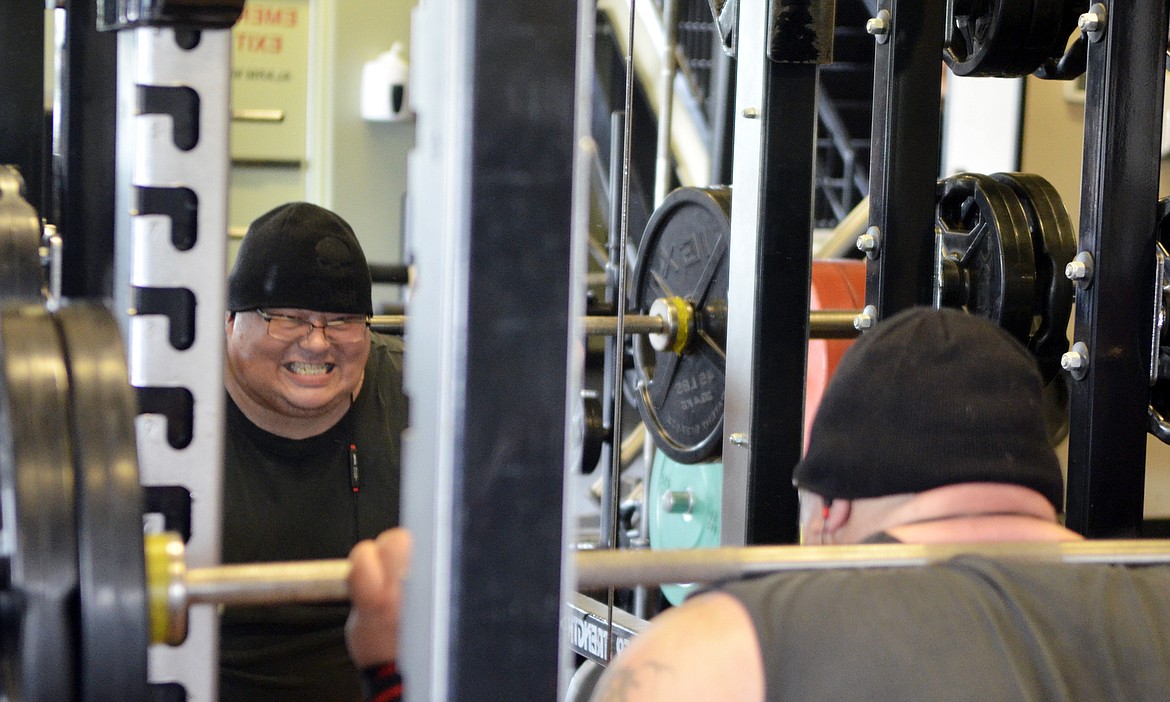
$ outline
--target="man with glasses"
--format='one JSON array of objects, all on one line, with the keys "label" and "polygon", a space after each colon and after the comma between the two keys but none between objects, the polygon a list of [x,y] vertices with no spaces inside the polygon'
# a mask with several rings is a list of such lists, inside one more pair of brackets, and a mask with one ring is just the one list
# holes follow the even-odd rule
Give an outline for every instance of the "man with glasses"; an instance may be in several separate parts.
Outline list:
[{"label": "man with glasses", "polygon": [[[222,555],[225,563],[343,558],[357,542],[398,524],[401,438],[407,419],[407,402],[402,389],[402,341],[370,332],[372,310],[371,279],[365,256],[351,227],[334,212],[301,201],[282,205],[254,220],[242,242],[228,281],[228,312],[226,320],[226,430]],[[360,674],[347,656],[343,635],[348,606],[290,605],[278,607],[230,607],[222,613],[220,650],[220,700],[300,700],[353,702],[360,699]]]}]

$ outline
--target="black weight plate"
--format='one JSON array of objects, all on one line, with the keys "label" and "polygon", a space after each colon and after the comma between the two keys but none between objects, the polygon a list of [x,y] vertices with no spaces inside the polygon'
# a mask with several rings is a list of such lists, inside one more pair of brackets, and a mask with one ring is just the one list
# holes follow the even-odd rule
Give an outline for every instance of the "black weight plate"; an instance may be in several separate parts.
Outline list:
[{"label": "black weight plate", "polygon": [[[949,284],[935,304],[964,308],[971,313],[994,321],[1026,344],[1032,331],[1036,269],[1032,241],[1024,208],[1019,198],[1011,189],[985,174],[961,173],[938,181],[936,219],[937,255],[940,261],[954,261],[961,272],[958,283]],[[941,287],[944,281],[935,282]]]},{"label": "black weight plate", "polygon": [[1064,273],[1065,268],[1077,253],[1077,235],[1059,194],[1049,182],[1039,175],[1023,173],[996,173],[992,177],[1010,187],[1017,195],[1024,206],[1032,238],[1036,269],[1036,281],[1033,330],[1026,346],[1036,356],[1044,384],[1043,397],[1045,422],[1052,445],[1060,443],[1067,434],[1069,426],[1069,379],[1060,367],[1060,359],[1069,346],[1067,333],[1076,288]]},{"label": "black weight plate", "polygon": [[22,193],[23,181],[18,171],[10,166],[0,165],[0,299],[29,301],[42,299],[43,275],[40,256],[41,230],[40,219],[34,207],[25,200]]},{"label": "black weight plate", "polygon": [[1022,77],[1032,73],[1047,61],[1060,57],[1076,24],[1082,4],[1075,5],[1069,0],[972,0],[961,10],[949,16],[944,60],[956,76]]},{"label": "black weight plate", "polygon": [[[1170,321],[1164,308],[1162,314],[1154,319],[1155,331],[1161,330],[1161,336],[1157,341],[1157,352],[1160,358],[1158,376],[1150,389],[1149,401],[1151,418],[1150,431],[1162,441],[1170,445],[1170,439],[1155,421],[1154,412],[1159,415],[1158,419],[1163,421],[1170,416],[1170,349],[1167,345]],[[1170,247],[1170,197],[1163,197],[1158,200],[1156,234],[1157,242],[1163,247]],[[1155,271],[1155,282],[1160,286],[1162,271]]]},{"label": "black weight plate", "polygon": [[0,673],[6,698],[26,702],[61,702],[75,699],[77,554],[74,509],[74,485],[68,426],[68,378],[56,328],[48,312],[39,306],[10,304],[0,310],[0,520],[2,527],[0,548],[9,565],[13,621],[4,621],[5,644],[0,654]]},{"label": "black weight plate", "polygon": [[996,173],[992,177],[1010,187],[1023,203],[1032,238],[1036,270],[1036,284],[1033,308],[1034,324],[1027,346],[1036,355],[1046,382],[1057,376],[1061,376],[1060,358],[1068,347],[1067,331],[1076,287],[1065,275],[1065,268],[1077,254],[1077,240],[1076,233],[1059,194],[1053,186],[1041,176],[1023,173]]},{"label": "black weight plate", "polygon": [[944,60],[956,75],[971,76],[1009,75],[1003,72],[1012,64],[1018,49],[1024,41],[1031,22],[1032,0],[971,0],[964,9],[948,16],[949,23],[944,51]]},{"label": "black weight plate", "polygon": [[595,396],[587,396],[583,394],[578,400],[577,408],[580,413],[581,449],[581,473],[590,473],[597,467],[603,448],[608,436],[603,417],[602,401]]},{"label": "black weight plate", "polygon": [[76,472],[77,530],[80,608],[80,701],[91,702],[114,700],[137,702],[147,698],[147,650],[149,643],[149,623],[143,544],[143,500],[138,471],[134,426],[137,407],[126,369],[125,354],[117,323],[107,309],[93,302],[64,306],[55,315],[63,341],[70,382],[71,422]]},{"label": "black weight plate", "polygon": [[727,256],[730,231],[730,188],[679,188],[666,197],[647,223],[634,273],[631,305],[636,314],[647,314],[655,298],[682,297],[694,307],[696,320],[696,336],[680,355],[671,350],[656,351],[643,334],[632,337],[633,354],[640,385],[637,395],[639,412],[661,451],[680,463],[696,463],[715,457],[721,448],[724,412],[726,319],[729,266]]}]

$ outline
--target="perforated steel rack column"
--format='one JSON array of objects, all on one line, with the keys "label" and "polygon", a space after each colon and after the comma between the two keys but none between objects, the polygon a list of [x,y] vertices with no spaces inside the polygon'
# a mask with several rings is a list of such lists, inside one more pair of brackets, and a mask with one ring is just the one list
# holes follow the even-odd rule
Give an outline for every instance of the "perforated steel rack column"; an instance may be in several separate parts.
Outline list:
[{"label": "perforated steel rack column", "polygon": [[[216,565],[220,559],[222,453],[223,449],[223,366],[229,137],[230,30],[243,8],[243,0],[214,5],[192,2],[128,2],[103,5],[104,28],[118,30],[117,281],[115,299],[127,339],[130,379],[138,394],[140,414],[136,422],[140,468],[148,510],[162,514],[166,528],[187,532],[186,560],[189,567]],[[180,699],[196,702],[216,700],[218,615],[214,606],[191,607],[187,641],[178,647],[152,646],[148,674],[153,685],[184,688]]]},{"label": "perforated steel rack column", "polygon": [[878,3],[877,24],[869,25],[875,40],[873,119],[870,170],[870,225],[877,228],[879,248],[867,263],[866,304],[875,306],[879,320],[912,306],[931,304],[934,239],[935,186],[940,169],[941,58],[946,0],[885,0]]},{"label": "perforated steel rack column", "polygon": [[727,371],[721,540],[724,545],[787,543],[797,539],[797,503],[790,476],[801,455],[808,321],[817,108],[817,62],[831,60],[834,2],[773,2],[740,4],[738,62],[728,305]]},{"label": "perforated steel rack column", "polygon": [[408,302],[411,324],[406,336],[406,386],[411,402],[410,426],[404,446],[403,515],[416,543],[399,647],[409,700],[550,700],[557,699],[561,636],[562,505],[569,346],[569,282],[572,156],[574,148],[574,60],[576,4],[573,0],[429,0],[416,7],[412,29],[412,104],[417,115],[416,147],[410,158],[407,251],[416,273]]},{"label": "perforated steel rack column", "polygon": [[1089,33],[1079,247],[1093,256],[1095,272],[1090,284],[1077,290],[1074,341],[1086,344],[1088,366],[1083,379],[1071,381],[1067,525],[1088,537],[1126,537],[1140,534],[1143,507],[1154,252],[1167,20],[1166,0],[1127,0],[1092,4],[1088,11],[1101,14],[1102,29]]}]

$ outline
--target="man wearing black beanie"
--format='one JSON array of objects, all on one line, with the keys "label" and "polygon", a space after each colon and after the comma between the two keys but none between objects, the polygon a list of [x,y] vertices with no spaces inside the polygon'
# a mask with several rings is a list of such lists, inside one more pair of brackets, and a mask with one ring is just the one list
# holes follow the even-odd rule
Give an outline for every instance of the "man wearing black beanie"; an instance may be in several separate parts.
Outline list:
[{"label": "man wearing black beanie", "polygon": [[1063,476],[1043,423],[1040,374],[1033,356],[1006,331],[983,319],[952,309],[916,308],[895,316],[856,342],[842,360],[816,414],[807,453],[794,470],[793,482],[800,491],[802,540],[816,544],[902,541],[915,543],[998,540],[1055,541],[1081,538],[1056,523],[1064,498]]},{"label": "man wearing black beanie", "polygon": [[[1170,687],[1170,617],[1170,568],[1130,568],[1100,564],[1076,565],[1018,561],[966,555],[927,567],[792,571],[721,584],[660,615],[608,667],[592,699],[687,701],[860,700],[1164,700]],[[888,318],[852,346],[835,372],[812,425],[808,452],[793,474],[800,496],[803,543],[1056,541],[1080,539],[1057,522],[1064,495],[1061,474],[1042,423],[1040,375],[1030,354],[1001,328],[959,311],[918,308]]]},{"label": "man wearing black beanie", "polygon": [[[256,219],[245,234],[228,281],[228,312],[226,320],[226,426],[222,556],[225,563],[343,558],[357,542],[397,525],[399,516],[400,440],[408,415],[402,387],[402,340],[372,333],[367,326],[372,312],[371,279],[365,256],[351,227],[335,213],[305,202],[281,205]],[[348,657],[343,634],[348,606],[288,605],[277,607],[228,607],[221,619],[219,699],[223,702],[250,701],[356,702],[361,699],[361,676]]]}]

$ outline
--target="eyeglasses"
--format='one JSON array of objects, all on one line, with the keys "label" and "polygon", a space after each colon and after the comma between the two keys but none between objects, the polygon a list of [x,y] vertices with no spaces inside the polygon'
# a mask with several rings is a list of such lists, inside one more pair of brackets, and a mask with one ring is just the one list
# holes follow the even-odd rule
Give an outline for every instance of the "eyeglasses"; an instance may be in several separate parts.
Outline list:
[{"label": "eyeglasses", "polygon": [[298,341],[311,334],[314,329],[322,329],[326,339],[332,343],[342,344],[362,340],[366,329],[370,324],[369,317],[350,317],[331,320],[319,325],[303,318],[269,313],[259,309],[254,310],[267,324],[267,334],[276,340],[288,342]]}]

